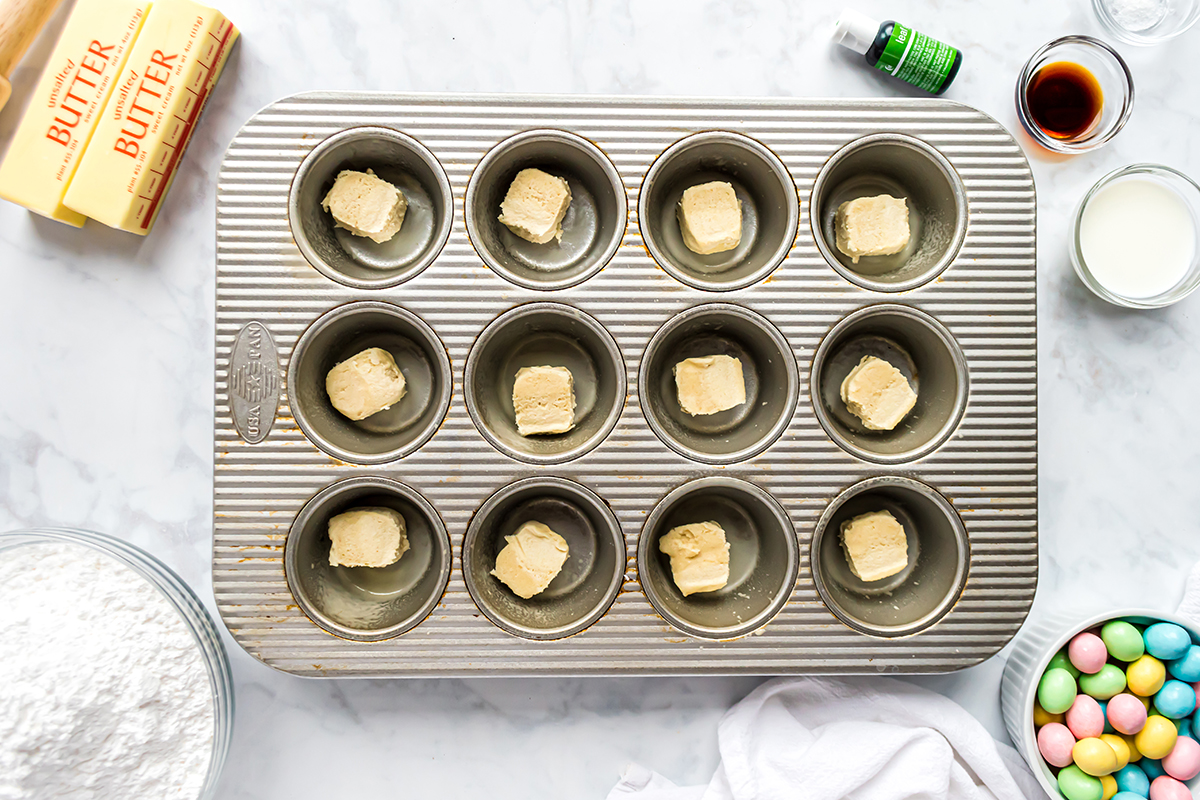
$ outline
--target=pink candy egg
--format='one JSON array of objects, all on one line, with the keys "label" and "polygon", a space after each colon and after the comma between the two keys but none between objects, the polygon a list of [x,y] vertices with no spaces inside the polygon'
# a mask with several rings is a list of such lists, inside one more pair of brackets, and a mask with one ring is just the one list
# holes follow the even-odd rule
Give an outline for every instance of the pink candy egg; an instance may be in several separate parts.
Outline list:
[{"label": "pink candy egg", "polygon": [[1147,718],[1147,709],[1137,697],[1127,693],[1121,693],[1108,700],[1107,711],[1108,720],[1116,731],[1129,735],[1138,733],[1145,725]]},{"label": "pink candy egg", "polygon": [[1185,736],[1179,736],[1174,748],[1162,761],[1162,766],[1168,775],[1181,781],[1187,781],[1200,774],[1200,744],[1195,740]]},{"label": "pink candy egg", "polygon": [[1072,753],[1076,740],[1067,726],[1060,723],[1049,723],[1041,728],[1037,734],[1038,748],[1044,759],[1054,767],[1064,767],[1072,763],[1073,759]]},{"label": "pink candy egg", "polygon": [[1149,796],[1151,800],[1193,800],[1193,796],[1185,784],[1168,776],[1160,776],[1151,783]]},{"label": "pink candy egg", "polygon": [[1084,632],[1077,635],[1068,643],[1068,659],[1077,669],[1086,674],[1094,674],[1100,671],[1107,661],[1108,654],[1107,649],[1102,639],[1094,633]]},{"label": "pink candy egg", "polygon": [[1076,697],[1072,705],[1065,714],[1065,721],[1067,726],[1076,739],[1099,737],[1104,731],[1105,715],[1097,701],[1090,696],[1081,694]]}]

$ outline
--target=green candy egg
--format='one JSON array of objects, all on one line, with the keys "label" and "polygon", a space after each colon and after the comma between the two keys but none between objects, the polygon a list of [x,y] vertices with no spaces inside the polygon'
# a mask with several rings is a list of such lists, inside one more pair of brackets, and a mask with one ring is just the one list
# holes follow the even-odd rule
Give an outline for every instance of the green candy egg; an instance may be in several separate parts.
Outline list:
[{"label": "green candy egg", "polygon": [[1144,640],[1139,630],[1130,623],[1120,620],[1116,620],[1108,623],[1103,626],[1100,634],[1110,656],[1120,661],[1131,662],[1141,657],[1145,651]]},{"label": "green candy egg", "polygon": [[1052,714],[1063,713],[1071,707],[1078,693],[1075,679],[1066,670],[1056,668],[1047,670],[1043,675],[1039,684],[1037,693],[1038,701],[1044,710]]},{"label": "green candy egg", "polygon": [[1046,669],[1063,669],[1070,673],[1073,678],[1078,679],[1082,672],[1071,663],[1065,650],[1059,650],[1051,659]]},{"label": "green candy egg", "polygon": [[1107,664],[1098,672],[1091,675],[1082,675],[1079,681],[1079,689],[1088,695],[1098,700],[1108,700],[1126,689],[1126,676],[1124,671],[1112,664]]},{"label": "green candy egg", "polygon": [[1103,783],[1099,778],[1088,775],[1075,765],[1071,764],[1060,771],[1057,777],[1058,787],[1063,796],[1068,800],[1102,800],[1103,794]]}]

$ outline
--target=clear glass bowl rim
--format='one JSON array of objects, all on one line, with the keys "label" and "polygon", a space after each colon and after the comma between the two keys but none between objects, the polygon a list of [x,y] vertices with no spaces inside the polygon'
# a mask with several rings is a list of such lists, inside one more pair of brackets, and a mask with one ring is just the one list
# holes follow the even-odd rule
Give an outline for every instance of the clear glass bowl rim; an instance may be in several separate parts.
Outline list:
[{"label": "clear glass bowl rim", "polygon": [[[1053,152],[1068,154],[1076,154],[1090,151],[1105,145],[1121,131],[1132,114],[1135,97],[1135,87],[1129,67],[1115,49],[1101,40],[1085,35],[1069,35],[1052,40],[1036,50],[1023,66],[1018,78],[1015,92],[1018,118],[1026,132],[1041,146]],[[1127,93],[1123,98],[1124,106],[1120,115],[1106,132],[1081,143],[1074,143],[1049,137],[1033,120],[1026,99],[1026,88],[1040,67],[1044,56],[1053,49],[1065,45],[1079,45],[1096,49],[1115,60],[1124,78],[1124,83]]]},{"label": "clear glass bowl rim", "polygon": [[1188,276],[1174,288],[1154,298],[1129,298],[1113,293],[1092,276],[1083,256],[1080,235],[1083,213],[1091,199],[1101,190],[1113,182],[1132,174],[1165,173],[1182,180],[1196,191],[1198,208],[1200,205],[1200,185],[1187,175],[1169,166],[1147,162],[1139,162],[1123,166],[1101,177],[1081,199],[1074,212],[1071,230],[1070,254],[1073,268],[1082,282],[1097,296],[1115,305],[1135,309],[1153,309],[1167,307],[1184,299],[1200,285],[1200,268],[1196,265],[1200,258],[1200,227],[1198,227],[1198,251],[1194,257]]},{"label": "clear glass bowl rim", "polygon": [[1102,27],[1112,36],[1124,43],[1139,46],[1152,46],[1168,42],[1189,31],[1200,19],[1200,4],[1192,11],[1190,20],[1171,33],[1158,35],[1144,35],[1136,31],[1132,31],[1122,26],[1113,18],[1106,5],[1104,0],[1092,0],[1093,9]]},{"label": "clear glass bowl rim", "polygon": [[0,533],[0,551],[21,546],[45,543],[72,543],[88,547],[111,556],[134,570],[155,587],[178,612],[195,639],[202,654],[213,692],[214,734],[209,766],[198,800],[211,800],[215,797],[217,784],[230,748],[235,705],[231,669],[227,653],[211,617],[194,592],[175,572],[151,554],[134,545],[107,534],[72,528],[33,528]]}]

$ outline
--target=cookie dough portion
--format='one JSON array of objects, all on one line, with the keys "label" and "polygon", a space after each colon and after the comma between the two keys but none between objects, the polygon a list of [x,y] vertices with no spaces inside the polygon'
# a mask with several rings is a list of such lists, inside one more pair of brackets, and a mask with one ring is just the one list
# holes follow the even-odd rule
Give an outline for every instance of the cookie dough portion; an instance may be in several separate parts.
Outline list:
[{"label": "cookie dough portion", "polygon": [[530,521],[523,524],[515,534],[506,537],[506,545],[497,556],[495,567],[490,573],[511,589],[515,594],[524,599],[529,599],[543,592],[560,572],[569,555],[569,548],[565,539],[541,522]]},{"label": "cookie dough portion", "polygon": [[840,395],[848,410],[860,419],[865,427],[871,430],[886,431],[893,430],[915,406],[917,396],[902,373],[888,362],[873,356],[865,356],[843,381],[840,388]]},{"label": "cookie dough portion", "polygon": [[698,254],[711,254],[728,251],[737,247],[741,241],[742,221],[741,204],[730,182],[714,181],[690,187],[684,191],[677,208],[677,215],[684,244],[692,251]]},{"label": "cookie dough portion", "polygon": [[856,265],[862,256],[892,255],[901,252],[910,242],[909,216],[905,198],[895,198],[888,195],[860,198],[842,203],[837,210],[835,217],[836,247],[844,254],[850,257]]},{"label": "cookie dough portion", "polygon": [[533,243],[544,244],[553,239],[562,240],[562,223],[571,201],[571,194],[567,181],[535,168],[527,168],[518,172],[501,205],[501,213],[498,219],[516,235]]},{"label": "cookie dough portion", "polygon": [[729,546],[723,529],[714,521],[687,524],[673,528],[659,539],[659,550],[669,556],[673,580],[685,597],[695,593],[716,591],[726,586],[729,578]]},{"label": "cookie dough portion", "polygon": [[378,243],[388,242],[400,230],[407,210],[407,200],[397,187],[375,176],[371,169],[364,172],[345,170],[339,173],[333,185],[322,202],[322,207],[333,216],[336,226],[349,231],[354,235],[369,238]]},{"label": "cookie dough portion", "polygon": [[338,364],[328,374],[326,380],[326,390],[335,409],[348,418],[357,421],[389,408],[401,399],[406,393],[406,382],[392,355],[387,351],[380,348],[369,348]]},{"label": "cookie dough portion", "polygon": [[889,511],[884,510],[860,515],[842,523],[841,528],[841,542],[852,574],[866,582],[878,581],[903,571],[908,565],[908,552],[906,535],[902,526]]},{"label": "cookie dough portion", "polygon": [[396,563],[410,547],[406,533],[404,517],[394,509],[369,507],[355,509],[336,515],[329,520],[328,529],[332,544],[329,555],[330,566],[365,567],[380,568]]},{"label": "cookie dough portion", "polygon": [[739,359],[724,354],[689,358],[676,364],[673,369],[680,406],[689,415],[708,415],[736,407],[746,402],[746,391],[742,365]]},{"label": "cookie dough portion", "polygon": [[537,366],[521,368],[516,374],[512,398],[519,435],[526,436],[565,433],[574,428],[574,411],[576,403],[571,372],[566,367]]}]

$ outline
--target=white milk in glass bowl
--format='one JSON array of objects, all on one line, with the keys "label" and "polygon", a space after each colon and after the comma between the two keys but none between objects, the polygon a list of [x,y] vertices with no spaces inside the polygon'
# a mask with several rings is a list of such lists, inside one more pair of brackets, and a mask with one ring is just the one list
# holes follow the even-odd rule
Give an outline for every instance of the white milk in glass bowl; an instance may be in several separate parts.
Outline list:
[{"label": "white milk in glass bowl", "polygon": [[1117,170],[1098,181],[1081,201],[1076,213],[1071,251],[1072,263],[1081,280],[1096,294],[1111,303],[1132,308],[1158,308],[1178,302],[1200,286],[1200,186],[1183,174],[1168,167],[1151,164],[1133,164]]}]

